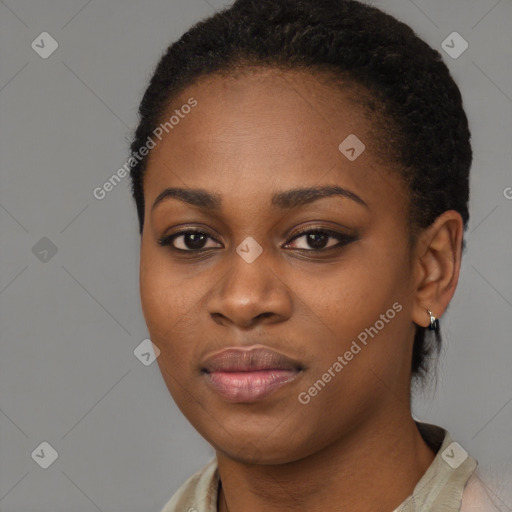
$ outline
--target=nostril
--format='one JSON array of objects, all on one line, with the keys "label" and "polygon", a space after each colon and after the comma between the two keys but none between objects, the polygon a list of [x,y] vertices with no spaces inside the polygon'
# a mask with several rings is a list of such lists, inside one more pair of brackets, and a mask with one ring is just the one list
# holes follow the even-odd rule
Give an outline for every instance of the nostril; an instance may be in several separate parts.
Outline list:
[{"label": "nostril", "polygon": [[274,313],[268,312],[264,313],[262,313],[257,316],[256,318],[266,318],[272,315]]}]

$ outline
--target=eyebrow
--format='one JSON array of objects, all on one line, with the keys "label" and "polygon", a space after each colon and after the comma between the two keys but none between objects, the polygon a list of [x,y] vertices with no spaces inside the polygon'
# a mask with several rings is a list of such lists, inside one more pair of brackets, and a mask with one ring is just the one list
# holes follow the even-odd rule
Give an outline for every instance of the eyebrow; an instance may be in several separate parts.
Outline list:
[{"label": "eyebrow", "polygon": [[[368,204],[356,194],[347,189],[333,185],[293,189],[287,191],[275,193],[272,197],[271,204],[282,209],[292,209],[318,200],[322,198],[338,195],[352,200],[363,206],[368,208]],[[151,211],[155,209],[157,205],[170,198],[174,198],[194,206],[204,209],[217,211],[221,209],[222,201],[222,197],[218,194],[201,189],[169,188],[165,188],[158,196],[155,200],[152,206]]]}]

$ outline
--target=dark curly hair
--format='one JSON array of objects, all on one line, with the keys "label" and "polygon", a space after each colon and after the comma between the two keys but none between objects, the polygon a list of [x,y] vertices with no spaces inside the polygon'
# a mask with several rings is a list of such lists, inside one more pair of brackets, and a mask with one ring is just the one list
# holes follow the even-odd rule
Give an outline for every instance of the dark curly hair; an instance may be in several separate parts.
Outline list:
[{"label": "dark curly hair", "polygon": [[[468,221],[469,177],[472,155],[467,117],[463,109],[461,94],[440,54],[419,38],[410,27],[378,9],[355,0],[236,0],[233,5],[194,25],[163,54],[144,94],[139,109],[139,122],[130,148],[133,155],[142,147],[162,120],[173,99],[188,86],[213,73],[235,76],[238,71],[260,66],[293,70],[305,70],[316,76],[328,77],[333,86],[347,87],[347,83],[357,87],[358,94],[351,95],[352,100],[364,109],[366,117],[382,136],[376,144],[376,157],[392,165],[406,184],[410,199],[409,222],[412,248],[420,231],[432,224],[441,213],[452,209],[460,213],[466,231]],[[425,376],[429,361],[440,350],[441,333],[416,326],[411,367],[413,376]],[[138,212],[140,235],[144,225],[144,204],[143,181],[148,159],[130,158],[132,190]]]}]

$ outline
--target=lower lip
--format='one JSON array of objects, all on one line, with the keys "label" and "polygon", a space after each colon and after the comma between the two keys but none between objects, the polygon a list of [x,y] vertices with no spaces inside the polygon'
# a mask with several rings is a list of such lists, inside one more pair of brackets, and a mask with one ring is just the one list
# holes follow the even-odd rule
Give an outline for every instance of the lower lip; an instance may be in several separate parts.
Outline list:
[{"label": "lower lip", "polygon": [[229,401],[234,402],[253,402],[261,400],[267,397],[274,392],[294,380],[298,374],[298,371],[286,370],[261,370],[257,371],[235,372],[213,372],[205,374],[209,383],[217,393]]}]

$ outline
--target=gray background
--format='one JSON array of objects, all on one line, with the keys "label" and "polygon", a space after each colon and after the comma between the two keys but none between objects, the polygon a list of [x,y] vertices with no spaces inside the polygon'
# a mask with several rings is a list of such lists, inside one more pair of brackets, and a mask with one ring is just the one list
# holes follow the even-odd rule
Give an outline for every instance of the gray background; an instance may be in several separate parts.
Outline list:
[{"label": "gray background", "polygon": [[[6,0],[1,3],[0,147],[1,153],[0,220],[2,243],[0,286],[1,341],[0,376],[0,510],[4,512],[112,511],[159,511],[180,484],[212,456],[213,451],[188,424],[171,400],[156,363],[146,366],[134,356],[134,349],[148,336],[140,308],[138,284],[138,236],[136,212],[130,196],[128,177],[101,201],[92,195],[127,159],[129,138],[137,120],[136,111],[145,86],[162,51],[194,23],[229,2],[206,0]],[[512,392],[511,362],[512,314],[512,198],[511,148],[512,118],[512,2],[508,0],[381,0],[373,3],[411,25],[422,38],[441,51],[462,91],[471,126],[475,156],[471,181],[471,218],[459,287],[441,324],[446,342],[436,385],[416,396],[414,409],[416,418],[444,426],[480,462],[484,482],[499,495],[501,510],[511,510]],[[469,48],[456,60],[446,54],[440,44],[455,30],[469,42]],[[60,46],[48,59],[42,59],[30,46],[43,30],[49,32]],[[59,453],[56,462],[43,470],[30,455],[45,440]]]}]

